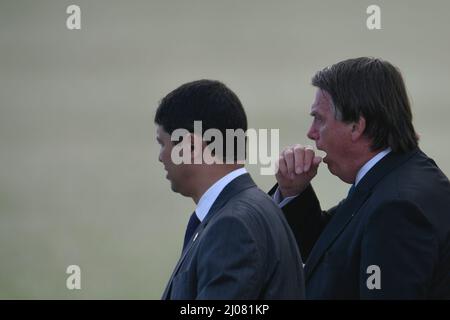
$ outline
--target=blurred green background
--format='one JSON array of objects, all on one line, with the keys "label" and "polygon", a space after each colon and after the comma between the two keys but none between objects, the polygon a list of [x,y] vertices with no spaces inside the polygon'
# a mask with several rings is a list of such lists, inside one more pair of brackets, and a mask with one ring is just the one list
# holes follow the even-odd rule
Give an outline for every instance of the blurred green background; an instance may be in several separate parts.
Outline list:
[{"label": "blurred green background", "polygon": [[[159,299],[180,253],[186,222],[195,205],[191,200],[171,192],[158,158],[153,116],[159,100],[167,93],[184,82],[202,78],[220,79],[237,93],[245,105],[251,128],[280,128],[281,146],[298,142],[307,143],[306,133],[310,123],[309,110],[315,92],[309,82],[315,71],[345,58],[367,55],[386,58],[402,70],[412,102],[416,129],[421,135],[421,148],[435,159],[445,173],[450,171],[448,88],[450,81],[449,39],[450,1],[392,1],[354,0],[336,1],[186,0],[150,1],[72,0],[0,0],[0,298],[9,299],[119,299]],[[348,187],[322,167],[314,182],[324,207],[332,206],[346,194]],[[366,27],[366,9],[371,3],[381,6],[382,30],[369,31]],[[81,290],[67,290],[65,269],[73,263],[81,267]],[[66,7],[74,3],[81,7],[81,30],[66,29]],[[274,182],[273,177],[260,175],[258,165],[247,166],[262,189],[268,190]]]}]

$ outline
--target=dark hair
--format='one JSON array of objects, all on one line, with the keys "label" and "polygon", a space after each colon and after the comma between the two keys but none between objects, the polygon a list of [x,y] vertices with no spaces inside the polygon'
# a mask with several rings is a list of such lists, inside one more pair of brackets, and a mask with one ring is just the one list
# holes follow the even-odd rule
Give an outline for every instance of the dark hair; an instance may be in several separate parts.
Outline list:
[{"label": "dark hair", "polygon": [[376,151],[389,147],[395,152],[405,152],[418,147],[418,139],[412,123],[412,114],[405,86],[400,71],[390,63],[380,59],[365,57],[360,58],[350,59],[335,64],[316,73],[311,81],[313,85],[329,93],[332,98],[337,119],[346,123],[359,121],[360,116],[365,117],[366,125],[364,134],[372,140],[371,150]]},{"label": "dark hair", "polygon": [[[171,92],[162,99],[158,107],[155,115],[154,122],[162,127],[168,134],[172,134],[175,129],[185,129],[190,132],[194,132],[194,121],[202,121],[202,134],[209,129],[216,129],[220,131],[224,140],[224,147],[226,144],[226,129],[242,129],[245,133],[247,130],[247,117],[242,105],[237,95],[221,82],[213,80],[206,80],[202,79],[184,84]],[[238,139],[234,137],[234,160],[243,160],[238,158]],[[243,148],[245,158],[245,140]],[[225,147],[223,159],[226,159]]]}]

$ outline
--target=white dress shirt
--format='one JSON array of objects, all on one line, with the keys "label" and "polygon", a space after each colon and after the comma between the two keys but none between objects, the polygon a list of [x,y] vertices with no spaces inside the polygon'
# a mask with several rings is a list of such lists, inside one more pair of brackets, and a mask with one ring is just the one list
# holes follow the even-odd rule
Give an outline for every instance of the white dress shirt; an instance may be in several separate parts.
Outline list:
[{"label": "white dress shirt", "polygon": [[[354,184],[356,188],[357,185],[361,180],[370,170],[370,169],[374,167],[376,163],[377,163],[391,151],[391,150],[392,149],[388,148],[377,154],[368,161],[361,167],[356,176]],[[298,195],[287,197],[283,199],[281,199],[281,194],[279,190],[279,188],[277,188],[277,189],[273,196],[273,199],[278,205],[281,208],[291,201],[293,199],[298,196]]]},{"label": "white dress shirt", "polygon": [[233,180],[239,176],[240,176],[248,172],[245,168],[239,168],[229,173],[214,183],[202,196],[199,201],[195,210],[196,214],[200,221],[203,221],[215,201],[224,188]]}]

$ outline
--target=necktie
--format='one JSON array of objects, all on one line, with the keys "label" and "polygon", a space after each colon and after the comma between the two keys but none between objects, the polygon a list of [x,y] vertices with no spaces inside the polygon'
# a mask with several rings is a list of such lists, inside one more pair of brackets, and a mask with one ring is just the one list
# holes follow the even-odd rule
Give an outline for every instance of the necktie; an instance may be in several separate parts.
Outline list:
[{"label": "necktie", "polygon": [[187,226],[184,240],[183,249],[184,250],[187,244],[192,237],[194,232],[198,226],[201,222],[198,218],[195,212],[196,211],[194,211],[190,218]]}]

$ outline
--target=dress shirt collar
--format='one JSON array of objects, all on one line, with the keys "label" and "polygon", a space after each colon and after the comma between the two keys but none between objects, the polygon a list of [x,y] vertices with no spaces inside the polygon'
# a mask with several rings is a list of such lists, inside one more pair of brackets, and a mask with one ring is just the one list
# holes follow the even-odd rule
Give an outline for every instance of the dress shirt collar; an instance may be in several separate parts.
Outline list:
[{"label": "dress shirt collar", "polygon": [[362,166],[360,170],[358,172],[355,181],[354,185],[356,186],[372,167],[374,167],[376,163],[377,163],[391,151],[391,150],[392,149],[388,148],[377,154]]},{"label": "dress shirt collar", "polygon": [[247,172],[246,168],[239,168],[229,173],[217,181],[203,194],[198,203],[196,210],[195,209],[196,214],[200,221],[203,221],[212,206],[219,195],[222,191],[231,181]]}]

